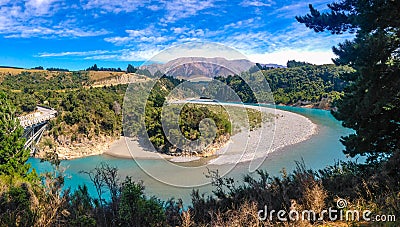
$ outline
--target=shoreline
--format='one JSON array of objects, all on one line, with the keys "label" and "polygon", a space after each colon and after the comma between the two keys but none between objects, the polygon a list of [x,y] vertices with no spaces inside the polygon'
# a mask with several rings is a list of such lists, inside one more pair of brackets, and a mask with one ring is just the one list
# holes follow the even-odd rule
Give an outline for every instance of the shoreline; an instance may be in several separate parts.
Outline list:
[{"label": "shoreline", "polygon": [[[250,132],[241,132],[232,136],[228,142],[213,155],[216,157],[207,162],[213,165],[220,165],[251,161],[252,160],[266,157],[270,153],[275,152],[285,147],[293,145],[307,140],[318,132],[317,125],[313,123],[310,119],[299,114],[267,107],[245,105],[245,107],[257,109],[265,113],[274,113],[280,117],[275,118],[274,123],[264,124],[262,127]],[[188,162],[200,160],[202,157],[192,156],[174,156],[148,151],[141,147],[138,142],[133,139],[125,137],[121,138],[113,142],[103,154],[118,158],[133,159],[166,159],[172,162]],[[225,104],[229,105],[244,106],[240,104]],[[243,143],[247,149],[243,150]],[[249,152],[246,150],[254,150],[254,152]]]},{"label": "shoreline", "polygon": [[[281,149],[307,140],[317,133],[317,125],[315,124],[309,119],[299,114],[287,111],[272,108],[246,105],[246,107],[254,108],[266,113],[272,113],[278,115],[273,124],[264,124],[262,128],[256,130],[249,133],[240,133],[232,137],[231,146],[227,144],[225,149],[222,148],[218,157],[210,161],[209,164],[220,165],[247,162],[268,157],[268,155]],[[244,147],[239,145],[243,143],[247,142]]]}]

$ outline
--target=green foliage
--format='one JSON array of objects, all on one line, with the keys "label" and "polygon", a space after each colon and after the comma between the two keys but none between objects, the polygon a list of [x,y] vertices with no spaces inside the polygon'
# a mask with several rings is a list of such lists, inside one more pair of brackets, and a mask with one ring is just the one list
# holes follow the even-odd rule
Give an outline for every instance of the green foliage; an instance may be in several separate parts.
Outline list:
[{"label": "green foliage", "polygon": [[[58,97],[62,98],[60,103],[55,103],[60,113],[59,117],[55,121],[59,120],[69,126],[69,129],[78,131],[71,131],[74,133],[88,137],[96,135],[96,128],[98,128],[97,134],[101,134],[113,136],[116,135],[120,135],[122,130],[121,119],[121,113],[119,106],[121,105],[125,86],[116,86],[112,87],[108,87],[87,89],[82,89],[72,92],[60,93]],[[59,131],[60,124],[53,124],[49,131],[57,137],[57,134],[63,134],[70,133],[72,132],[67,129]]]},{"label": "green foliage", "polygon": [[[172,118],[166,117],[162,119],[161,114],[165,98],[172,89],[182,81],[168,77],[162,77],[155,85],[150,94],[149,98],[146,103],[145,116],[145,121],[146,131],[150,140],[157,150],[162,152],[169,153],[173,145],[169,142],[165,133],[173,137],[182,133],[188,140],[197,140],[200,136],[199,124],[203,119],[208,118],[213,119],[217,126],[216,137],[211,141],[205,141],[207,144],[217,139],[222,135],[229,134],[231,130],[231,126],[226,115],[223,117],[211,111],[208,107],[196,105],[185,105],[181,110],[179,106],[171,109],[172,113],[166,113],[167,116],[169,114],[180,115],[179,122],[180,133],[172,130],[164,132],[161,120],[163,120],[166,125],[172,124]],[[205,130],[203,133],[210,133],[211,136],[213,132]],[[203,138],[211,138],[207,135],[203,135]]]},{"label": "green foliage", "polygon": [[7,98],[4,93],[0,92],[0,174],[20,176],[27,176],[30,165],[26,163],[29,157],[29,150],[24,149],[25,138],[22,138],[23,133],[23,129],[15,115],[15,109]]},{"label": "green foliage", "polygon": [[56,68],[50,67],[52,68],[46,68],[47,71],[52,71],[65,72],[69,72],[69,70],[67,69],[60,68]]},{"label": "green foliage", "polygon": [[346,84],[345,82],[340,79],[340,75],[341,75],[352,70],[347,67],[336,67],[332,65],[327,65],[317,66],[308,65],[296,67],[276,69],[265,71],[263,72],[274,94],[275,103],[292,104],[301,101],[318,102],[323,98],[328,96],[332,93],[341,92]]},{"label": "green foliage", "polygon": [[[333,65],[325,65],[317,66],[302,62],[289,61],[290,68],[276,68],[262,71],[273,93],[275,103],[280,104],[294,104],[299,101],[313,103],[317,103],[323,98],[330,98],[334,100],[339,96],[346,84],[347,83],[340,78],[344,73],[352,72],[352,68],[342,66],[338,67]],[[256,103],[257,101],[255,96],[247,83],[240,77],[236,75],[235,76],[221,77],[214,78],[228,85],[240,98],[243,103]]]},{"label": "green foliage", "polygon": [[24,183],[22,185],[16,186],[12,186],[5,192],[0,194],[0,226],[34,226],[37,217],[35,211],[31,207],[31,203],[34,196],[32,190],[28,184]]},{"label": "green foliage", "polygon": [[32,94],[37,91],[56,90],[66,89],[73,88],[79,88],[90,84],[89,78],[86,72],[74,72],[68,73],[64,72],[60,72],[50,76],[45,73],[40,73],[22,72],[21,74],[15,75],[9,75],[5,77],[1,84],[3,88],[23,91],[23,93],[27,93]]},{"label": "green foliage", "polygon": [[247,83],[240,77],[238,75],[234,75],[234,76],[223,77],[219,76],[214,78],[224,83],[234,90],[237,95],[238,95],[242,102],[247,103],[256,103],[257,101],[251,89]]},{"label": "green foliage", "polygon": [[351,41],[346,41],[333,48],[334,53],[339,57],[333,61],[338,65],[349,65],[357,71],[343,76],[343,79],[348,81],[349,85],[345,90],[345,95],[337,102],[338,110],[333,113],[337,119],[343,121],[344,126],[354,129],[355,133],[343,138],[342,142],[346,147],[345,153],[353,157],[359,154],[368,156],[370,161],[389,156],[400,148],[400,140],[399,136],[400,126],[400,58],[399,52],[400,44],[398,10],[400,6],[398,1],[382,1],[378,0],[366,1],[357,0],[353,1],[347,0],[328,5],[330,12],[321,13],[310,5],[310,14],[295,19],[318,32],[327,30],[335,34],[340,34],[349,30],[356,33],[355,39]]},{"label": "green foliage", "polygon": [[79,185],[77,190],[70,196],[70,202],[69,200],[71,214],[70,216],[72,220],[71,220],[70,224],[74,226],[96,226],[96,221],[92,216],[91,218],[93,208],[93,204],[92,199],[88,193],[88,189],[86,185],[83,186]]},{"label": "green foliage", "polygon": [[[166,218],[164,207],[164,203],[154,197],[148,199],[144,193],[144,186],[140,183],[136,183],[128,176],[121,184],[118,175],[118,169],[105,163],[102,163],[94,169],[87,173],[95,186],[98,193],[98,199],[91,198],[88,194],[86,186],[79,187],[77,191],[72,194],[70,200],[70,208],[72,212],[70,216],[72,223],[78,223],[82,220],[90,224],[94,224],[102,226],[165,226]],[[111,195],[111,202],[104,199],[106,193]]]},{"label": "green foliage", "polygon": [[120,69],[122,68],[108,68],[100,67],[100,68],[96,65],[98,64],[94,64],[94,65],[86,69],[85,71],[104,71],[119,72],[124,72]]},{"label": "green foliage", "polygon": [[[8,93],[13,102],[16,107],[16,114],[21,115],[27,112],[31,112],[35,110],[37,105],[49,106],[56,109],[59,112],[58,117],[50,121],[48,134],[57,142],[62,143],[67,141],[74,142],[80,142],[86,138],[95,138],[101,135],[115,137],[121,135],[122,131],[122,126],[121,119],[122,115],[121,108],[126,87],[126,85],[121,85],[99,88],[90,88],[84,87],[91,83],[88,76],[87,72],[60,73],[49,75],[45,73],[30,73],[25,72],[14,76],[6,76],[1,84],[0,89]],[[62,140],[58,139],[62,136]]]},{"label": "green foliage", "polygon": [[127,226],[162,226],[162,224],[165,220],[165,215],[162,207],[162,203],[157,199],[153,197],[148,200],[144,194],[144,187],[141,185],[134,182],[128,177],[122,184],[121,195],[118,214],[122,225]]},{"label": "green foliage", "polygon": [[291,68],[304,66],[308,66],[312,65],[312,64],[305,62],[301,62],[293,60],[289,60],[287,63],[287,68]]}]

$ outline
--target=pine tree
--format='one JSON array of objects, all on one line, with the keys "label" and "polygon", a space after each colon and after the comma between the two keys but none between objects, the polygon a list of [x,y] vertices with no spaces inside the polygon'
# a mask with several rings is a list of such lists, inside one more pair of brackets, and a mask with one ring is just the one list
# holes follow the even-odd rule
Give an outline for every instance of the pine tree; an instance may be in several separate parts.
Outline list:
[{"label": "pine tree", "polygon": [[0,92],[0,174],[10,175],[15,176],[27,176],[30,165],[26,163],[30,155],[28,150],[24,149],[25,139],[22,137],[23,133],[23,129],[21,125],[20,127],[19,121],[15,116],[15,108],[11,104],[4,93]]},{"label": "pine tree", "polygon": [[129,73],[135,73],[137,69],[133,66],[130,64],[128,64],[126,72]]},{"label": "pine tree", "polygon": [[339,120],[343,121],[344,126],[354,129],[355,133],[341,139],[346,148],[344,152],[353,157],[359,154],[368,156],[370,162],[383,157],[387,157],[400,150],[400,16],[400,1],[390,0],[372,0],[368,1],[358,0],[344,0],[338,3],[328,4],[330,12],[321,13],[310,5],[310,14],[295,18],[301,23],[317,32],[329,31],[333,34],[342,34],[346,32],[355,33],[355,38],[351,41],[346,41],[333,48],[334,53],[339,57],[333,60],[338,65],[348,65],[354,68],[357,72],[345,75],[343,78],[351,83],[345,90],[345,95],[337,104],[338,110],[332,114]]}]

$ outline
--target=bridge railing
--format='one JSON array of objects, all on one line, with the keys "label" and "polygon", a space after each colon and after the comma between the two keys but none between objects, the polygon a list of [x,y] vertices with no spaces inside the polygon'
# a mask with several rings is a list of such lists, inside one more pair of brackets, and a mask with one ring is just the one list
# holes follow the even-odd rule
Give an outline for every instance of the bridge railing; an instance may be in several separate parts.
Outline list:
[{"label": "bridge railing", "polygon": [[38,111],[34,113],[29,114],[24,116],[18,117],[21,126],[25,128],[45,122],[57,116],[57,111],[53,109],[44,108],[42,107],[38,107]]}]

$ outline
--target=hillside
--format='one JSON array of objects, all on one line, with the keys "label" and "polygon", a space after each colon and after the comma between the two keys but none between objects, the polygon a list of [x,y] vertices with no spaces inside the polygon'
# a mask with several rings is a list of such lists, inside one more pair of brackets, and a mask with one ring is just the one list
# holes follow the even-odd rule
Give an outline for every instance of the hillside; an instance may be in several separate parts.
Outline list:
[{"label": "hillside", "polygon": [[86,74],[88,75],[90,80],[94,82],[98,81],[102,81],[106,79],[109,79],[127,74],[125,72],[103,71],[87,71],[83,70],[75,71],[58,71],[54,70],[51,71],[43,69],[44,70],[36,69],[27,69],[15,67],[5,66],[0,66],[0,81],[2,81],[5,77],[9,75],[16,76],[21,74],[22,73],[28,73],[33,74],[37,73],[43,75],[45,75],[46,78],[50,78],[61,74],[67,74],[69,75],[75,72],[75,73]]},{"label": "hillside", "polygon": [[151,79],[148,77],[134,73],[119,73],[119,72],[115,74],[110,72],[109,76],[101,78],[100,77],[101,74],[95,74],[99,72],[90,71],[89,76],[93,82],[91,86],[95,87],[99,87],[113,85],[126,84],[144,82],[145,82]]},{"label": "hillside", "polygon": [[93,81],[99,81],[112,78],[115,77],[120,76],[124,74],[125,74],[125,72],[121,72],[105,71],[85,71],[89,73],[88,74],[89,78]]},{"label": "hillside", "polygon": [[15,75],[19,74],[23,72],[38,72],[42,73],[48,71],[46,70],[30,69],[19,68],[15,67],[1,66],[0,69],[0,74],[8,74]]},{"label": "hillside", "polygon": [[56,76],[62,73],[63,74],[70,74],[73,72],[61,72],[44,70],[34,69],[27,69],[14,67],[4,66],[0,66],[0,81],[1,83],[4,79],[6,77],[10,75],[10,76],[14,76],[19,75],[23,73],[30,73],[34,74],[37,73],[41,74],[46,75],[46,78],[48,78]]},{"label": "hillside", "polygon": [[[276,104],[291,105],[325,109],[331,108],[334,101],[340,98],[347,83],[341,79],[342,76],[353,71],[350,67],[330,65],[303,65],[301,66],[286,68],[277,68],[266,70],[262,70],[262,72],[269,84],[274,96],[274,100]],[[257,101],[247,84],[238,76],[229,76],[227,77],[214,77],[219,81],[223,82],[232,88],[239,96],[243,102],[251,103]]]}]

